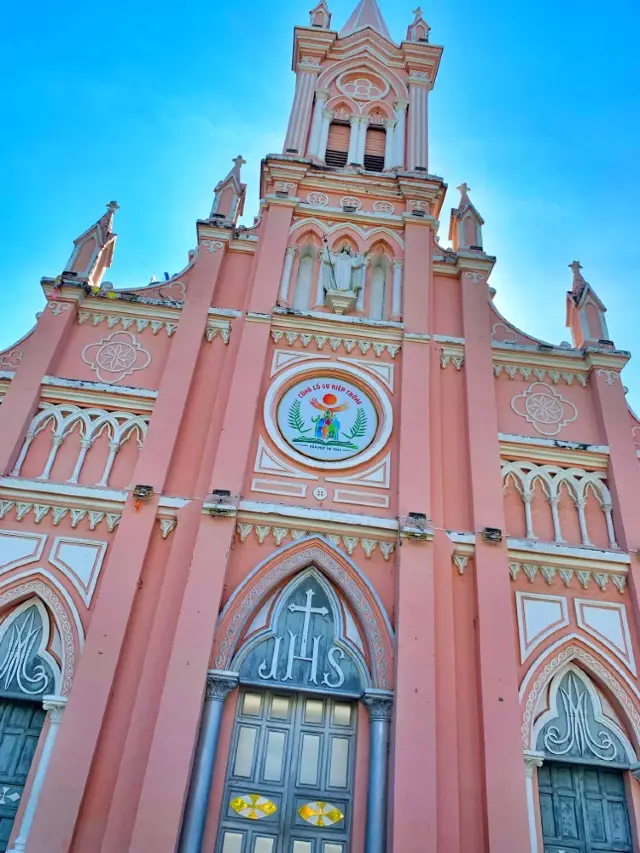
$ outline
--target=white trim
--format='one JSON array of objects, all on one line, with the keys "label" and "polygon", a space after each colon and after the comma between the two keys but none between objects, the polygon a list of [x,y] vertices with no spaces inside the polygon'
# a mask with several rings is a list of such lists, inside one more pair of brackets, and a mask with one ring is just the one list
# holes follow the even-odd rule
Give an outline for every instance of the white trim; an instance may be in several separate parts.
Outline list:
[{"label": "white trim", "polygon": [[[108,542],[97,540],[76,538],[69,536],[60,536],[55,538],[49,554],[48,561],[60,571],[73,585],[77,590],[87,608],[89,608],[102,567],[108,546]],[[86,584],[80,577],[73,566],[63,561],[57,553],[59,546],[65,544],[75,546],[87,546],[95,548],[94,563]]]},{"label": "white trim", "polygon": [[523,551],[552,556],[560,556],[602,561],[611,563],[629,565],[631,561],[630,554],[595,548],[586,548],[577,546],[561,545],[548,542],[541,542],[513,537],[507,537],[508,551]]},{"label": "white trim", "polygon": [[569,450],[575,450],[583,452],[609,454],[610,452],[608,445],[587,445],[583,443],[570,442],[557,439],[544,438],[503,433],[499,433],[498,437],[501,442],[505,442],[536,446],[557,448]]},{"label": "white trim", "polygon": [[[530,592],[516,591],[516,604],[520,651],[520,664],[524,663],[542,642],[554,633],[569,624],[568,606],[566,597],[547,594],[539,594]],[[550,623],[533,637],[528,637],[527,628],[527,616],[525,606],[527,600],[531,601],[546,602],[560,606],[561,615],[560,619]]]},{"label": "white trim", "polygon": [[26,540],[35,541],[35,550],[33,554],[28,554],[13,560],[4,564],[0,563],[0,574],[3,574],[14,569],[39,561],[42,555],[48,535],[34,532],[24,533],[20,531],[6,530],[0,530],[0,543],[3,537],[16,537],[21,540]]},{"label": "white trim", "polygon": [[359,526],[378,528],[394,531],[398,531],[398,520],[381,517],[355,514],[280,504],[241,500],[238,507],[241,511],[273,515],[289,518],[303,519],[320,522],[331,522]]},{"label": "white trim", "polygon": [[[576,598],[574,604],[576,615],[576,622],[579,627],[611,651],[637,676],[637,673],[625,605],[620,603],[605,601]],[[622,632],[627,649],[626,656],[623,651],[619,648],[607,637],[601,633],[593,626],[585,622],[584,611],[585,606],[603,610],[615,611],[619,614]]]},{"label": "white trim", "polygon": [[122,395],[152,399],[156,399],[158,395],[158,391],[128,386],[115,385],[108,383],[89,380],[75,380],[45,375],[42,380],[42,385],[73,388],[90,391],[108,392]]},{"label": "white trim", "polygon": [[125,503],[127,497],[127,490],[114,490],[98,487],[89,487],[60,483],[51,483],[39,480],[29,480],[16,477],[0,477],[0,487],[29,492],[36,492],[68,498],[78,498],[99,499],[108,501]]}]

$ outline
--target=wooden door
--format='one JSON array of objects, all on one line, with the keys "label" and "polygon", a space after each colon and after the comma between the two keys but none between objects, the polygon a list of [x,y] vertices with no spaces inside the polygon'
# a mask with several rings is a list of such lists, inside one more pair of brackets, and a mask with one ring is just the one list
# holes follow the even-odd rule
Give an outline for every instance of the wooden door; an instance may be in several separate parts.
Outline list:
[{"label": "wooden door", "polygon": [[0,700],[0,853],[6,850],[17,811],[20,804],[25,784],[45,719],[45,712],[40,704],[10,700]]},{"label": "wooden door", "polygon": [[347,853],[351,820],[357,707],[353,702],[336,700],[325,697],[263,692],[248,689],[240,695],[227,771],[217,848],[218,853]]},{"label": "wooden door", "polygon": [[632,847],[623,775],[621,771],[603,770],[589,766],[564,764],[548,761],[538,771],[538,780],[544,847],[545,853],[632,853]]}]

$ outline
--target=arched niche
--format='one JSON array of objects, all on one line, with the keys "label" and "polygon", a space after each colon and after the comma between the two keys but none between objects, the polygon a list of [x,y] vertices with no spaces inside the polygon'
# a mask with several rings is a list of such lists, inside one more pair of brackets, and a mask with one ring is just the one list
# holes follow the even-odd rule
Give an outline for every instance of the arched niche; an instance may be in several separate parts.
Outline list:
[{"label": "arched niche", "polygon": [[34,595],[24,601],[7,614],[0,624],[0,697],[34,701],[46,695],[59,693],[62,679],[59,661],[61,656],[61,640],[52,623],[49,612],[40,599]]},{"label": "arched niche", "polygon": [[[227,603],[220,617],[213,654],[213,666],[220,670],[232,670],[235,661],[242,662],[244,654],[241,650],[246,643],[248,652],[253,648],[261,630],[273,630],[271,615],[284,588],[306,570],[313,569],[316,575],[308,575],[322,581],[331,590],[334,623],[338,625],[338,640],[343,651],[349,651],[364,680],[373,688],[387,690],[393,687],[393,634],[388,618],[371,584],[353,561],[320,536],[311,536],[281,547],[253,570],[237,588]],[[362,650],[354,639],[357,633],[361,637]],[[336,597],[344,603],[336,606]],[[350,616],[354,625],[347,625]]]}]

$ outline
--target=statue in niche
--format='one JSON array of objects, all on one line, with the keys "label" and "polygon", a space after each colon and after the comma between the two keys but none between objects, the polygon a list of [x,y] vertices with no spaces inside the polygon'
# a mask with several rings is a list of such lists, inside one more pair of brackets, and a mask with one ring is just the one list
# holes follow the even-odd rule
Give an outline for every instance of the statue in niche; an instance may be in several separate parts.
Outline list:
[{"label": "statue in niche", "polygon": [[344,313],[353,307],[357,300],[358,293],[361,288],[361,271],[364,267],[364,258],[354,253],[348,245],[343,245],[339,251],[333,252],[327,249],[323,258],[323,282],[326,295],[325,304],[338,314]]}]

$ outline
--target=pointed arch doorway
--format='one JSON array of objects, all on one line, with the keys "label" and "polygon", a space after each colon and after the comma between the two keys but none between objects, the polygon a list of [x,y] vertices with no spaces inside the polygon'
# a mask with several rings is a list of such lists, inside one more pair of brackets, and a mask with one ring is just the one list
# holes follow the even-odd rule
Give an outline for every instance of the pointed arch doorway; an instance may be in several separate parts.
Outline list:
[{"label": "pointed arch doorway", "polygon": [[[366,799],[366,821],[358,820],[358,847],[364,842],[365,853],[383,853],[386,844],[387,772],[389,733],[393,694],[388,688],[392,634],[383,611],[368,581],[351,562],[328,544],[315,538],[284,547],[250,574],[228,602],[219,622],[214,660],[219,669],[210,671],[200,733],[180,842],[179,853],[201,853],[211,778],[224,701],[232,693],[235,713],[224,783],[216,825],[215,853],[350,853],[354,809],[364,816]],[[364,737],[369,743],[369,767],[356,760],[356,741]],[[356,762],[361,783],[353,790]]]},{"label": "pointed arch doorway", "polygon": [[534,727],[538,771],[537,778],[542,840],[545,853],[632,853],[633,847],[625,781],[629,768],[636,765],[635,752],[613,709],[584,671],[574,664],[568,664],[551,680],[548,697],[548,710],[541,714]]}]

